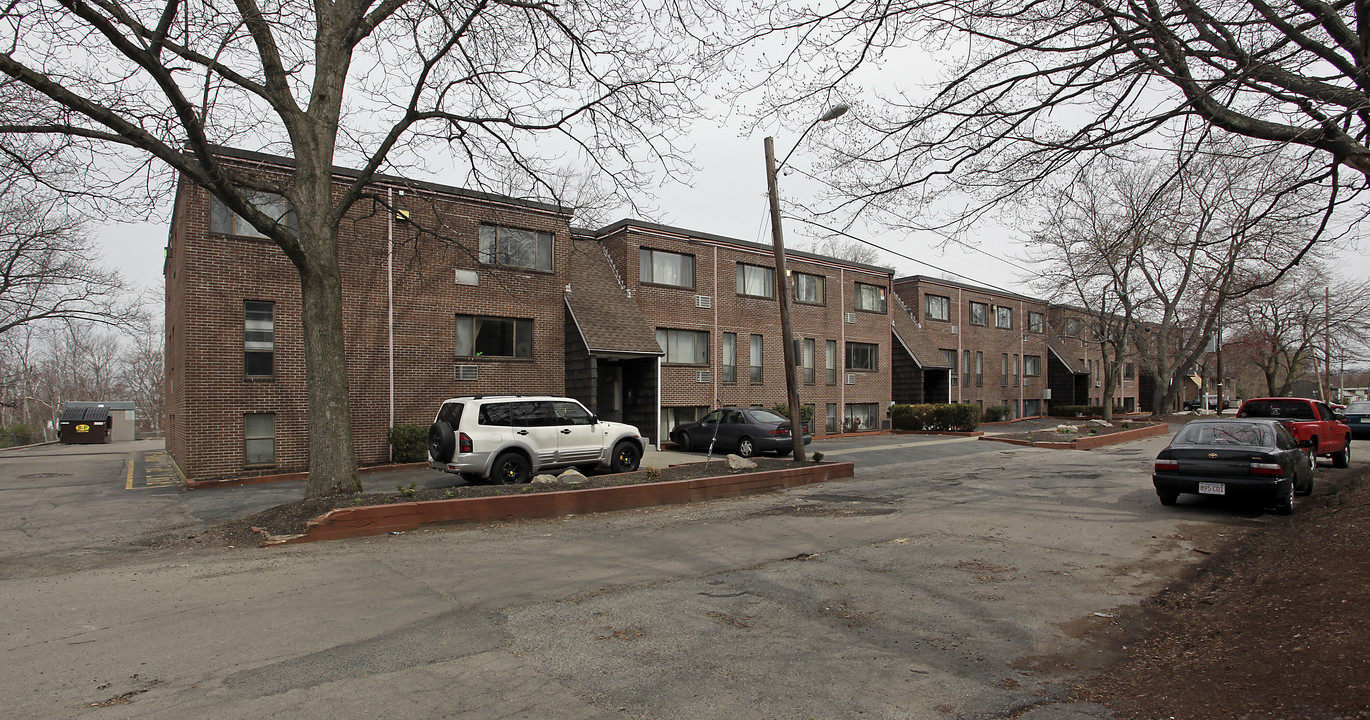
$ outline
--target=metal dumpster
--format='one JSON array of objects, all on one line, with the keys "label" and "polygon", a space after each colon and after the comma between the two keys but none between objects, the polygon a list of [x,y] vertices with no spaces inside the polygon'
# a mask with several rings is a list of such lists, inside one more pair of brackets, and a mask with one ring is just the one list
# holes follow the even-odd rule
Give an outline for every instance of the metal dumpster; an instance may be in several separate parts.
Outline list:
[{"label": "metal dumpster", "polygon": [[112,440],[110,411],[103,404],[89,407],[66,407],[59,421],[59,439],[62,444],[79,444],[107,443]]}]

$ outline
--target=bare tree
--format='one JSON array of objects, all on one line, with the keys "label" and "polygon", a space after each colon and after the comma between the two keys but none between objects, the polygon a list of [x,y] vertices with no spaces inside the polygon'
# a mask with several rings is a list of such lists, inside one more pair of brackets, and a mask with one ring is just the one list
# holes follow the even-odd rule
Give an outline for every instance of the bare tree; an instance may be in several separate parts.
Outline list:
[{"label": "bare tree", "polygon": [[121,326],[137,316],[137,309],[121,295],[122,283],[119,275],[100,266],[91,245],[88,223],[68,212],[58,199],[20,191],[22,187],[12,182],[6,187],[0,187],[0,335],[20,326],[47,320],[88,321]]},{"label": "bare tree", "polygon": [[872,244],[835,235],[830,235],[801,245],[801,250],[858,263],[869,265],[880,265],[882,260],[881,252]]},{"label": "bare tree", "polygon": [[[762,111],[808,113],[835,94],[848,99],[871,96],[840,138],[846,140],[828,174],[849,210],[874,210],[892,224],[948,230],[962,227],[1009,199],[1057,174],[1074,175],[1083,167],[1127,148],[1163,147],[1215,128],[1251,139],[1250,152],[1302,147],[1289,167],[1291,182],[1319,185],[1329,213],[1357,191],[1370,173],[1370,81],[1365,71],[1370,40],[1370,5],[1354,3],[1157,0],[1153,2],[1005,0],[861,0],[832,6],[788,5],[762,12],[745,44],[760,40],[784,44],[790,52],[770,53],[771,69],[743,91],[762,95]],[[1316,225],[1297,245],[1316,243],[1324,229]],[[908,79],[908,71],[932,67],[933,71]],[[1342,178],[1341,166],[1352,168],[1355,178]],[[929,82],[926,93],[912,83]]]},{"label": "bare tree", "polygon": [[[409,0],[344,0],[327,4],[290,0],[270,4],[136,0],[66,0],[58,4],[19,0],[4,10],[0,72],[22,83],[45,101],[11,110],[0,134],[78,138],[90,149],[125,148],[135,157],[151,158],[207,190],[281,248],[300,274],[310,425],[309,496],[360,490],[351,433],[342,321],[342,282],[337,254],[338,225],[356,203],[385,203],[370,187],[377,173],[413,165],[432,148],[448,148],[471,184],[481,188],[493,167],[514,166],[533,179],[545,175],[545,155],[573,155],[623,190],[638,187],[648,164],[675,171],[684,166],[672,143],[672,129],[690,114],[702,39],[693,29],[710,24],[689,2],[661,5],[602,2],[556,4],[510,0],[468,0],[438,4]],[[222,165],[215,147],[250,143],[293,156],[293,169],[284,177],[261,177]],[[284,197],[294,208],[297,224],[262,206],[262,196]],[[333,176],[332,167],[344,160],[358,169],[344,181]]]},{"label": "bare tree", "polygon": [[125,399],[133,401],[137,410],[141,428],[156,432],[162,431],[162,420],[165,413],[164,372],[165,346],[163,320],[159,317],[143,321],[128,330],[119,355],[119,381],[129,395]]},{"label": "bare tree", "polygon": [[1331,347],[1334,356],[1354,357],[1365,349],[1370,332],[1370,281],[1336,282],[1323,267],[1311,266],[1288,274],[1277,283],[1234,302],[1224,317],[1228,338],[1224,343],[1224,360],[1230,366],[1255,368],[1263,379],[1265,392],[1272,396],[1288,395],[1294,384],[1314,374],[1314,365],[1320,361],[1325,347]]}]

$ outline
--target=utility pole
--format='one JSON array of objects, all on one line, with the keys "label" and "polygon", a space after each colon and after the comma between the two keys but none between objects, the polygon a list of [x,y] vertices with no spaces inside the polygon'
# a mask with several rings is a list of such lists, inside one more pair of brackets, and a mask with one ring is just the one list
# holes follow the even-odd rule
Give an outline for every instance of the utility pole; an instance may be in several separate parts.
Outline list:
[{"label": "utility pole", "polygon": [[1325,308],[1324,357],[1324,374],[1325,390],[1323,390],[1323,398],[1324,402],[1331,402],[1330,391],[1330,287],[1325,287]]},{"label": "utility pole", "polygon": [[805,459],[801,408],[798,395],[798,384],[795,348],[783,238],[773,138],[768,136],[764,141],[775,263],[775,285],[780,309],[781,331],[791,429],[793,458],[799,462]]}]

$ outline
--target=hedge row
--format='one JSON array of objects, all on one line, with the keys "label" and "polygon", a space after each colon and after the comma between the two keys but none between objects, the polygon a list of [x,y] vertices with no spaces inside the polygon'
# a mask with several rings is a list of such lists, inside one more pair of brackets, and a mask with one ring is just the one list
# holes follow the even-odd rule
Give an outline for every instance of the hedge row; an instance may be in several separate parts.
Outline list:
[{"label": "hedge row", "polygon": [[897,404],[891,407],[891,422],[894,429],[907,430],[972,431],[977,427],[980,421],[980,411],[977,406],[966,404],[929,404],[901,405]]},{"label": "hedge row", "polygon": [[422,462],[428,459],[427,446],[429,427],[421,425],[398,425],[390,428],[388,435],[393,453],[393,462],[400,463]]}]

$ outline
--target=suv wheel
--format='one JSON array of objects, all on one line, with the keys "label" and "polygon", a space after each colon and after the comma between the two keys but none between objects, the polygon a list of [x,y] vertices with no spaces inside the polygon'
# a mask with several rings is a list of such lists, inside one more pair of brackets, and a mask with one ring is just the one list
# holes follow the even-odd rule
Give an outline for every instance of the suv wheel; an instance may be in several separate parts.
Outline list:
[{"label": "suv wheel", "polygon": [[639,448],[634,442],[624,440],[617,444],[614,449],[611,461],[611,470],[615,473],[633,472],[638,469],[641,458],[641,453]]},{"label": "suv wheel", "polygon": [[493,466],[490,478],[493,482],[503,484],[515,484],[526,483],[531,480],[531,464],[527,458],[518,452],[506,452],[497,457]]},{"label": "suv wheel", "polygon": [[431,424],[427,443],[430,456],[435,462],[446,463],[450,461],[454,455],[456,446],[454,432],[452,427],[447,421],[438,421]]}]

